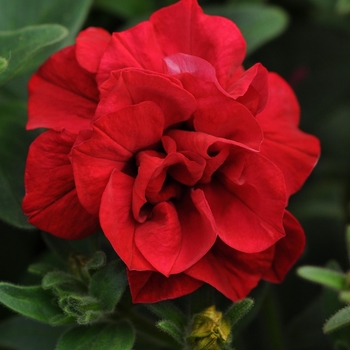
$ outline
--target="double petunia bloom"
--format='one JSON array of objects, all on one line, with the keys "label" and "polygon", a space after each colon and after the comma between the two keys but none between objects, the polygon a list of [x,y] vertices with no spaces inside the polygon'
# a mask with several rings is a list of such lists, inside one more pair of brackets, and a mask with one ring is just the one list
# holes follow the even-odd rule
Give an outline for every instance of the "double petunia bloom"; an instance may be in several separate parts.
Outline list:
[{"label": "double petunia bloom", "polygon": [[242,66],[245,53],[245,42],[237,27],[228,19],[205,15],[195,0],[183,0],[153,14],[149,20],[123,32],[110,34],[99,28],[90,28],[80,33],[75,44],[53,55],[32,78],[29,84],[29,112],[28,129],[47,128],[30,146],[25,176],[26,194],[22,206],[32,224],[56,236],[68,239],[82,238],[94,233],[100,226],[116,252],[127,266],[129,283],[134,302],[154,302],[190,293],[207,282],[232,300],[242,299],[262,279],[273,282],[280,282],[304,249],[304,234],[298,222],[286,209],[289,197],[300,188],[315,165],[319,155],[318,139],[299,130],[299,105],[291,89],[282,78],[257,64],[246,70]]}]

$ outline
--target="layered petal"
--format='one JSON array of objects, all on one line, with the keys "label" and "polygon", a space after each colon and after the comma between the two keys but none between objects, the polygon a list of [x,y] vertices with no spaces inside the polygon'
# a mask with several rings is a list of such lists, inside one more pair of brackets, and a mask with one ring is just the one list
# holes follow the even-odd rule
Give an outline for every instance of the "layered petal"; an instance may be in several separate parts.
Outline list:
[{"label": "layered petal", "polygon": [[290,268],[293,266],[302,253],[304,249],[305,245],[305,236],[302,228],[298,221],[286,210],[283,220],[286,236],[280,240],[276,243],[275,248],[274,258],[272,262],[271,268],[264,274],[263,278],[271,282],[278,283],[282,282]]},{"label": "layered petal", "polygon": [[95,111],[98,101],[98,91],[93,75],[82,68],[78,63],[75,56],[75,46],[70,46],[51,56],[31,79],[29,83],[29,89],[28,116],[27,129],[44,128],[49,128],[60,131],[64,129],[68,131],[76,133],[81,130],[91,128],[90,123]]},{"label": "layered petal", "polygon": [[209,284],[218,290],[228,298],[234,301],[239,300],[247,296],[252,289],[257,285],[265,271],[269,269],[273,258],[274,248],[257,253],[245,253],[232,249],[222,242],[218,240],[214,247],[199,262],[195,264],[184,273],[189,276],[195,279]]},{"label": "layered petal", "polygon": [[154,34],[163,52],[164,57],[179,53],[183,53],[200,57],[207,61],[215,68],[219,82],[225,89],[231,77],[242,63],[245,55],[245,50],[246,44],[239,30],[235,24],[226,18],[215,16],[205,15],[196,0],[182,0],[171,6],[162,9],[156,12],[151,16],[150,21],[154,27]]},{"label": "layered petal", "polygon": [[73,175],[73,170],[68,155],[75,140],[76,136],[67,132],[47,131],[39,136],[32,144],[29,151],[25,175],[25,181],[26,195],[23,201],[23,209],[32,224],[43,230],[62,238],[75,239],[87,236],[95,232],[99,227],[99,222],[97,217],[89,214],[79,202],[76,192]]},{"label": "layered petal", "polygon": [[220,169],[214,181],[209,184],[201,185],[213,214],[218,228],[219,236],[228,246],[245,253],[253,253],[260,252],[272,246],[285,235],[282,219],[286,203],[285,186],[283,176],[277,167],[265,158],[255,153],[241,150],[232,154],[234,161],[227,161]]},{"label": "layered petal", "polygon": [[111,38],[111,36],[105,29],[99,28],[90,27],[80,33],[76,39],[76,55],[79,65],[91,73],[97,73],[100,63],[100,61],[104,53]]},{"label": "layered petal", "polygon": [[269,77],[269,99],[266,108],[256,117],[263,130],[264,134],[264,141],[261,147],[261,154],[271,160],[283,173],[285,180],[288,195],[295,193],[302,185],[316,164],[320,153],[320,147],[319,140],[313,136],[302,132],[298,127],[299,123],[300,111],[298,102],[292,90],[286,82],[276,74],[270,72]]},{"label": "layered petal", "polygon": [[132,297],[134,303],[152,303],[164,300],[176,298],[192,293],[197,289],[202,286],[203,282],[188,276],[182,273],[173,275],[166,277],[159,273],[155,272],[143,271],[145,272],[127,270],[128,280]]},{"label": "layered petal", "polygon": [[188,120],[196,108],[196,101],[192,94],[185,90],[177,79],[144,71],[136,70],[127,70],[117,73],[112,73],[109,79],[100,87],[101,93],[101,99],[94,119],[97,119],[101,116],[118,110],[126,106],[140,103],[146,101],[150,101],[156,104],[163,111],[164,119],[164,128]]},{"label": "layered petal", "polygon": [[[72,151],[72,161],[74,169],[74,173],[78,194],[81,202],[90,213],[97,215],[99,211],[100,201],[110,175],[114,169],[130,174],[134,172],[134,165],[132,161],[133,154],[139,150],[147,147],[151,147],[161,139],[164,122],[164,118],[160,109],[153,102],[144,102],[137,105],[125,107],[116,112],[108,114],[98,119],[93,125],[93,131],[90,138],[86,141],[75,146]],[[152,128],[148,127],[152,124]]]}]

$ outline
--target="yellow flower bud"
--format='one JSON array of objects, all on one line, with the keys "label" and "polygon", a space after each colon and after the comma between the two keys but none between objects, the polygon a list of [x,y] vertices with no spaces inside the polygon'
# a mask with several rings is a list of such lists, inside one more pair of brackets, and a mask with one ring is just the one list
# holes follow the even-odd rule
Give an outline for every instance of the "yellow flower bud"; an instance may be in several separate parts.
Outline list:
[{"label": "yellow flower bud", "polygon": [[189,341],[193,347],[193,350],[220,350],[223,345],[227,344],[229,340],[230,330],[230,325],[228,320],[222,318],[222,312],[216,311],[216,307],[213,305],[206,309],[202,312],[194,316],[191,332],[188,338]]}]

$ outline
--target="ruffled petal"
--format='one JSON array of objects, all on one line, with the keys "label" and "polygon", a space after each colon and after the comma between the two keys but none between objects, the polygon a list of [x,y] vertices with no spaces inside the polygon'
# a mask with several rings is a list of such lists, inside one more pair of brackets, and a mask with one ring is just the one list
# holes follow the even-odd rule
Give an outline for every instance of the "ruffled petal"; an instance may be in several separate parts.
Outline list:
[{"label": "ruffled petal", "polygon": [[[89,212],[97,215],[98,212],[102,194],[111,174],[114,169],[130,174],[134,171],[132,162],[132,158],[135,152],[146,147],[150,147],[159,141],[162,135],[164,119],[161,111],[153,102],[144,102],[137,105],[125,107],[114,113],[107,114],[96,121],[93,125],[93,131],[90,139],[75,146],[72,151],[72,159],[74,170],[74,174],[79,197],[82,203]],[[152,124],[152,128],[148,127]]]},{"label": "ruffled petal", "polygon": [[266,105],[268,97],[269,90],[268,89],[268,70],[259,63],[257,63],[242,74],[227,90],[230,95],[245,106],[255,115],[263,110]]},{"label": "ruffled petal", "polygon": [[100,61],[104,53],[111,38],[111,35],[105,30],[101,28],[90,27],[80,32],[76,39],[76,55],[79,65],[91,73],[97,73]]},{"label": "ruffled petal", "polygon": [[193,96],[189,92],[182,88],[181,83],[177,80],[171,77],[138,70],[127,70],[117,73],[112,73],[109,79],[100,87],[101,93],[101,100],[96,113],[96,119],[107,113],[114,112],[125,106],[136,104],[146,101],[154,102],[163,111],[164,117],[164,129],[174,124],[188,120],[196,108],[196,102]]},{"label": "ruffled petal", "polygon": [[162,61],[163,57],[162,49],[156,39],[152,23],[148,21],[139,24],[125,31],[113,33],[112,37],[106,49],[101,61],[97,78],[99,85],[103,83],[109,76],[112,71],[130,67],[135,68],[140,68],[157,72],[162,72]]},{"label": "ruffled petal", "polygon": [[183,53],[200,57],[209,62],[215,68],[219,82],[225,89],[230,78],[242,63],[245,56],[245,50],[246,44],[239,30],[235,24],[229,20],[222,17],[205,15],[196,0],[182,0],[171,6],[162,9],[156,12],[151,16],[150,20],[154,27],[154,32],[158,42],[165,56],[169,56],[178,53]]},{"label": "ruffled petal", "polygon": [[[234,100],[234,98],[239,98],[246,93],[255,77],[259,84],[261,77],[257,78],[257,73],[251,75],[246,87],[237,86],[236,96],[232,96],[221,88],[217,80],[214,67],[204,60],[200,58],[183,54],[176,54],[164,59],[168,72],[175,75],[182,83],[185,89],[191,92],[196,99],[197,103],[197,108],[193,116],[193,123],[195,130],[207,133],[216,136],[236,141],[258,150],[263,139],[263,134],[261,128],[252,114],[243,104]],[[257,108],[261,100],[257,91]],[[251,101],[247,101],[248,108]]]},{"label": "ruffled petal", "polygon": [[233,301],[239,300],[247,296],[252,289],[257,285],[265,271],[270,267],[274,251],[272,248],[259,253],[253,253],[249,254],[240,252],[232,249],[219,240],[218,240],[214,247],[197,263],[187,270],[185,273],[195,279],[209,284],[225,295],[225,296]]},{"label": "ruffled petal", "polygon": [[132,199],[132,189],[134,185],[134,178],[128,175],[118,171],[113,171],[103,194],[101,201],[100,214],[99,214],[102,230],[118,255],[122,259],[129,269],[154,271],[153,267],[143,256],[135,244],[135,233],[138,223],[134,220],[131,209]]},{"label": "ruffled petal", "polygon": [[23,201],[23,209],[26,215],[29,215],[29,222],[41,229],[59,237],[69,239],[73,239],[82,238],[95,232],[99,227],[98,218],[89,214],[79,202],[76,192],[73,175],[73,170],[68,155],[73,144],[76,136],[67,132],[56,132],[50,130],[40,135],[31,145],[28,156],[25,177],[25,181],[26,195]]},{"label": "ruffled petal", "polygon": [[286,203],[286,197],[283,177],[280,171],[268,160],[255,153],[241,151],[231,155],[236,162],[226,162],[215,176],[216,180],[207,185],[201,185],[214,216],[219,232],[219,237],[229,246],[244,253],[253,253],[260,252],[272,246],[285,235],[282,220]]},{"label": "ruffled petal", "polygon": [[27,125],[27,129],[43,128],[50,128],[59,131],[64,129],[76,133],[81,130],[91,128],[90,123],[95,111],[98,101],[98,90],[93,75],[82,69],[76,60],[74,46],[70,46],[51,56],[39,70],[31,79],[29,83],[29,94],[28,111],[29,115]]},{"label": "ruffled petal", "polygon": [[128,279],[132,297],[133,303],[152,303],[164,300],[177,298],[191,293],[202,286],[203,282],[197,280],[182,273],[182,274],[173,275],[166,277],[161,274],[156,272],[144,271],[145,272],[127,270]]},{"label": "ruffled petal", "polygon": [[273,261],[270,269],[264,274],[263,279],[272,282],[277,283],[282,282],[285,276],[290,269],[295,263],[303,252],[305,245],[305,236],[302,228],[298,221],[286,210],[284,217],[284,225],[286,236],[277,242],[275,246],[275,252]]},{"label": "ruffled petal", "polygon": [[299,105],[295,96],[292,90],[284,80],[276,74],[270,72],[269,77],[269,99],[266,108],[256,117],[263,130],[265,139],[261,147],[261,154],[270,159],[273,163],[277,165],[284,175],[288,195],[295,193],[302,185],[316,164],[320,153],[320,145],[318,139],[311,135],[304,133],[298,128],[300,112]]}]

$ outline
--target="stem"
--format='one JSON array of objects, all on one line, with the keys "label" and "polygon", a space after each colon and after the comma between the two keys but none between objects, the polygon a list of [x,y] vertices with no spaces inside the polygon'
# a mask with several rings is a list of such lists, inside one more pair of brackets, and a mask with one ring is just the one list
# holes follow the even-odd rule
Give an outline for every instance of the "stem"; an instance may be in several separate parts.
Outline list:
[{"label": "stem", "polygon": [[279,310],[270,286],[267,291],[266,296],[262,308],[262,314],[265,321],[266,336],[269,344],[269,348],[276,350],[286,350],[286,347],[283,336],[283,332],[281,319]]}]

